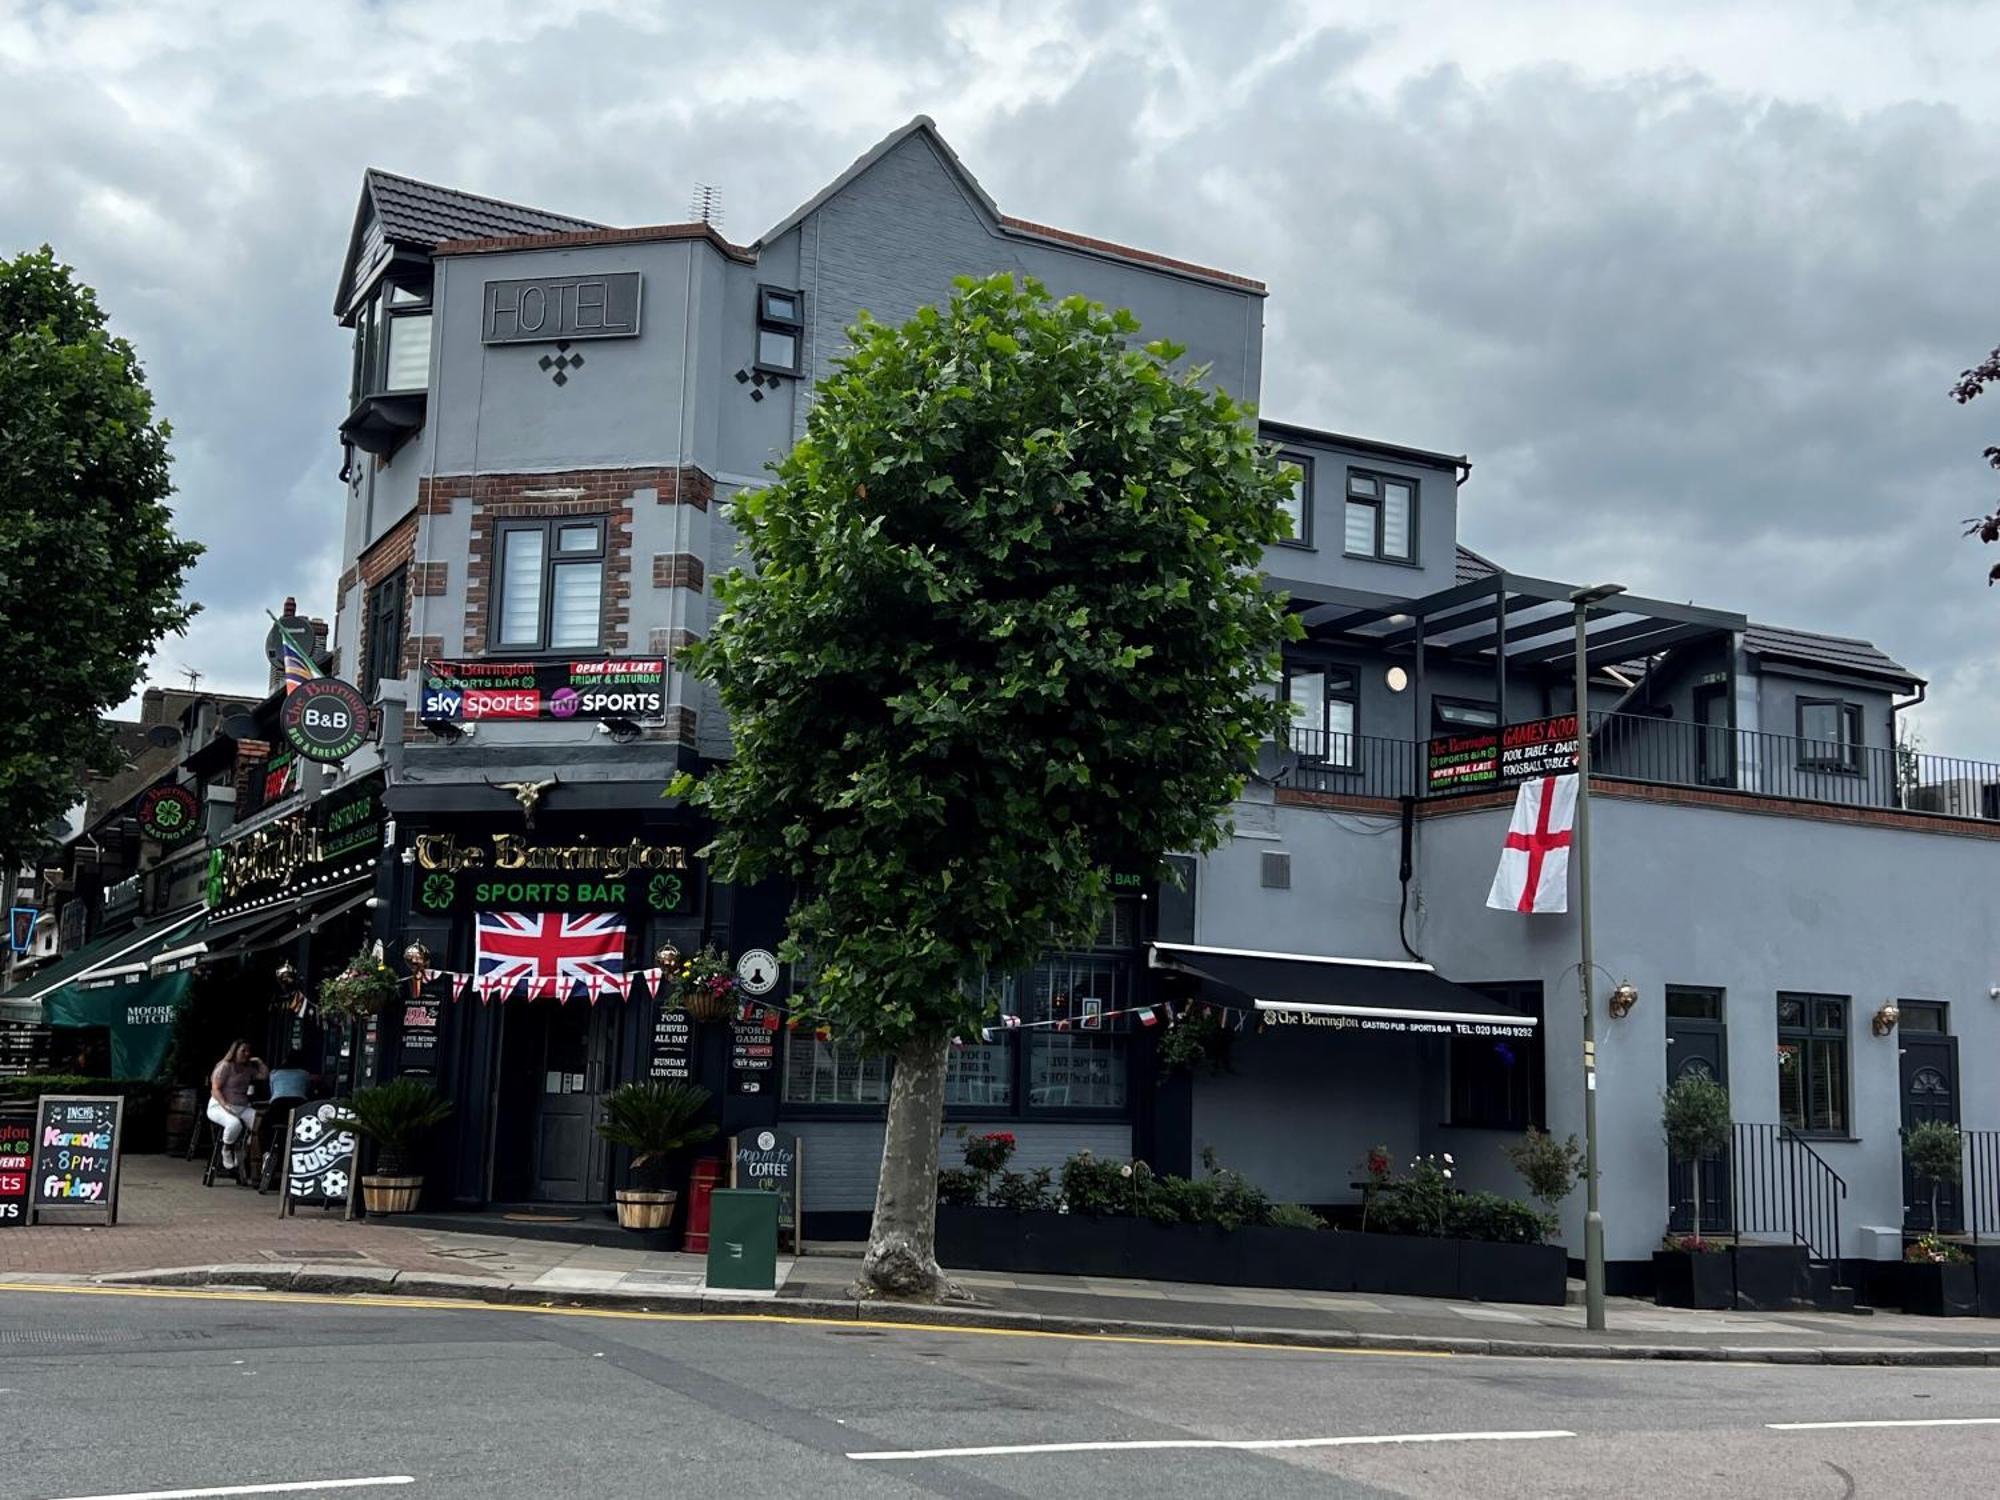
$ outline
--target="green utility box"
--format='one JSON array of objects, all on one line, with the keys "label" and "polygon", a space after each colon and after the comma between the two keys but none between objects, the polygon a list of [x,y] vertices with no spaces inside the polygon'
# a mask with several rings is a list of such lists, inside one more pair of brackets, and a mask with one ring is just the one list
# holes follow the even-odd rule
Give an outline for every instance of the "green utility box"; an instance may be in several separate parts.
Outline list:
[{"label": "green utility box", "polygon": [[710,1234],[706,1274],[708,1287],[731,1290],[775,1291],[780,1198],[774,1193],[751,1189],[714,1191],[711,1201]]}]

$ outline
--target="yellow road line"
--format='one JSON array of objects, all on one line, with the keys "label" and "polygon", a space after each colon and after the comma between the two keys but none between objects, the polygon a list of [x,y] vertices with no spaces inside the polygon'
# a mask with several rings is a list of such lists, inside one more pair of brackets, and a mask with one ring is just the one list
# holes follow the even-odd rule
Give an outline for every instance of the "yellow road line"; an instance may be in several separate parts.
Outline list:
[{"label": "yellow road line", "polygon": [[1433,1359],[1449,1359],[1455,1356],[1443,1351],[1331,1348],[1268,1344],[1246,1340],[1160,1335],[1061,1332],[1048,1330],[789,1315],[681,1313],[527,1305],[461,1299],[368,1294],[340,1295],[276,1291],[0,1282],[0,1293],[13,1293],[220,1301],[450,1311],[476,1310],[500,1313],[670,1323],[732,1323],[894,1331],[1215,1349],[1250,1349],[1297,1354]]}]

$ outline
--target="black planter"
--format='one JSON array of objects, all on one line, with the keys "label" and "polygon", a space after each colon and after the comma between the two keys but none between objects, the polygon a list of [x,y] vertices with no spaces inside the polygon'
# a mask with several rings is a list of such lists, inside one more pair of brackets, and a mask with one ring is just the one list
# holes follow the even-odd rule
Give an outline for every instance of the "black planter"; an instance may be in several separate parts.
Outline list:
[{"label": "black planter", "polygon": [[1958,1264],[1903,1264],[1901,1306],[1905,1313],[1938,1317],[1976,1316],[1979,1301],[1977,1275],[1974,1263]]},{"label": "black planter", "polygon": [[1523,1303],[1560,1306],[1565,1301],[1567,1287],[1567,1253],[1561,1246],[1513,1244],[1459,1241],[1457,1296],[1471,1300]]},{"label": "black planter", "polygon": [[1710,1310],[1725,1310],[1731,1307],[1734,1297],[1734,1267],[1731,1255],[1723,1252],[1697,1252],[1660,1250],[1653,1255],[1656,1290],[1655,1300],[1658,1305]]},{"label": "black planter", "polygon": [[1359,1236],[1336,1232],[1267,1227],[1245,1227],[1234,1231],[1230,1278],[1223,1284],[1340,1292],[1354,1291],[1353,1258],[1349,1247]]},{"label": "black planter", "polygon": [[1974,1260],[1978,1290],[1978,1314],[1983,1317],[2000,1317],[2000,1245],[1981,1244],[1974,1247]]},{"label": "black planter", "polygon": [[1442,1297],[1458,1296],[1459,1240],[1382,1234],[1357,1234],[1350,1237],[1354,1271],[1354,1289],[1359,1292]]},{"label": "black planter", "polygon": [[1728,1257],[1733,1260],[1734,1286],[1733,1306],[1741,1310],[1777,1311],[1797,1308],[1810,1301],[1809,1258],[1804,1246],[1779,1244],[1763,1245],[1739,1244],[1731,1249]]}]

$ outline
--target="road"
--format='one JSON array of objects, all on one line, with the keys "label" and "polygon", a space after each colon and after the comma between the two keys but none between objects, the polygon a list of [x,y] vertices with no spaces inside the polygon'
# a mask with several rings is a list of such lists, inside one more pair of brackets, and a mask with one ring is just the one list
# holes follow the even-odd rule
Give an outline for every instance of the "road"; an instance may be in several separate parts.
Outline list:
[{"label": "road", "polygon": [[[2000,1369],[1849,1369],[1405,1356],[756,1320],[720,1321],[224,1294],[0,1291],[0,1498],[13,1500],[251,1493],[390,1500],[406,1497],[919,1496],[1367,1497],[1926,1496],[1989,1496],[2000,1468]],[[1859,1422],[1935,1424],[1785,1430],[1779,1425]]]}]

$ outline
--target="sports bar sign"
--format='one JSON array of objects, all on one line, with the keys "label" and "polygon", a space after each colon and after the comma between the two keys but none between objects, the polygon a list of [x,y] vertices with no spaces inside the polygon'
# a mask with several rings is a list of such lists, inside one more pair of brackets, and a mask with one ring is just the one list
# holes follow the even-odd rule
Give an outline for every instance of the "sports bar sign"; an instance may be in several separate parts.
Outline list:
[{"label": "sports bar sign", "polygon": [[433,660],[425,666],[421,714],[425,721],[658,719],[666,709],[666,660],[626,657],[563,661]]},{"label": "sports bar sign", "polygon": [[1508,725],[1500,731],[1435,738],[1427,742],[1426,791],[1433,795],[1511,786],[1540,777],[1575,771],[1577,758],[1577,715],[1569,714]]}]

